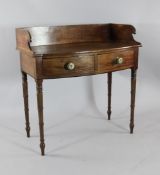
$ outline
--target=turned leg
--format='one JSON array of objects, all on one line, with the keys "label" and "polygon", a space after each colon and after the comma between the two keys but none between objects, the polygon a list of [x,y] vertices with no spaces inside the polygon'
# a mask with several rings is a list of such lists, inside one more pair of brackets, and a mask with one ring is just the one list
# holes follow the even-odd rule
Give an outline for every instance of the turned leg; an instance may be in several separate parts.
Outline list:
[{"label": "turned leg", "polygon": [[110,73],[112,72],[108,73],[108,111],[107,112],[108,116],[108,120],[110,120],[111,112],[111,95],[112,81],[112,73]]},{"label": "turned leg", "polygon": [[43,79],[42,81],[42,79],[38,79],[39,80],[36,80],[37,96],[37,105],[38,109],[39,125],[40,138],[40,142],[41,154],[43,155],[45,154],[44,149],[45,149],[44,136],[44,129],[43,114],[43,99],[42,84]]},{"label": "turned leg", "polygon": [[135,101],[136,87],[136,74],[137,70],[135,69],[131,69],[131,111],[130,126],[130,133],[132,134],[133,133],[134,125],[134,115]]},{"label": "turned leg", "polygon": [[28,89],[27,74],[24,72],[22,72],[22,82],[23,90],[24,104],[25,117],[26,125],[26,129],[27,137],[30,137],[30,129],[29,116],[29,112],[28,97]]}]

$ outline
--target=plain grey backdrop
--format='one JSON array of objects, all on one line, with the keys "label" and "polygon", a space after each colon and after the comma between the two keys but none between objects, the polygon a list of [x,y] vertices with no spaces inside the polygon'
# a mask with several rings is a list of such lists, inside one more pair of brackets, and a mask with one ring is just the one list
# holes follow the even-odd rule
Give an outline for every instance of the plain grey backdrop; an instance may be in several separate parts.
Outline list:
[{"label": "plain grey backdrop", "polygon": [[[160,95],[160,73],[159,69],[160,65],[160,4],[159,0],[136,0],[132,1],[124,0],[26,0],[21,0],[0,0],[0,84],[0,168],[1,174],[6,175],[37,174],[41,175],[45,174],[68,175],[74,174],[79,175],[105,175],[117,175],[121,174],[126,175],[159,175],[160,171],[159,161],[160,162]],[[29,77],[30,102],[31,138],[26,138],[24,120],[23,103],[21,83],[21,76],[19,66],[19,54],[16,50],[15,31],[15,27],[36,26],[67,25],[68,24],[92,24],[94,23],[125,23],[134,25],[138,34],[134,36],[137,41],[141,42],[143,46],[140,50],[139,57],[139,67],[137,81],[137,91],[135,120],[135,131],[134,135],[129,135],[130,93],[130,71],[116,72],[113,75],[113,82],[112,121],[106,121],[107,93],[107,78],[106,74],[87,77],[73,78],[44,81],[43,85],[44,97],[45,132],[46,136],[46,157],[40,157],[38,121],[36,106],[36,99],[35,82]]]}]

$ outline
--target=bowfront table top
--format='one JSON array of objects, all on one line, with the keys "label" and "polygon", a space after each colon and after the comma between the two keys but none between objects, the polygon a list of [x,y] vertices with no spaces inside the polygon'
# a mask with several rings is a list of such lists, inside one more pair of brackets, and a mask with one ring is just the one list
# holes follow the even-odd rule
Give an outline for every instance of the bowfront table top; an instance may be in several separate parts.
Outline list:
[{"label": "bowfront table top", "polygon": [[26,128],[27,136],[30,137],[29,109],[28,106],[28,89],[27,74],[33,77],[36,81],[37,93],[37,101],[39,121],[41,154],[44,155],[45,142],[44,144],[43,100],[42,85],[43,79],[51,79],[69,77],[85,76],[97,74],[108,73],[108,119],[110,119],[111,113],[111,94],[112,72],[128,69],[131,69],[131,108],[130,129],[130,133],[133,133],[134,123],[134,110],[135,100],[136,78],[136,71],[138,67],[138,49],[141,45],[139,42],[135,41],[132,34],[135,34],[135,29],[132,25],[118,24],[94,24],[90,25],[72,25],[64,26],[42,27],[36,27],[16,28],[17,49],[20,51],[20,58],[23,86],[24,103],[25,109]]}]

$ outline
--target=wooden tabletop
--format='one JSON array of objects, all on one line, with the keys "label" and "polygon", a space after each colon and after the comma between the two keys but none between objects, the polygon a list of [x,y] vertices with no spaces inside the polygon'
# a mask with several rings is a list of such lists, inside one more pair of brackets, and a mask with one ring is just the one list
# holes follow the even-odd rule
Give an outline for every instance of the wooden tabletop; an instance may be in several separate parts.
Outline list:
[{"label": "wooden tabletop", "polygon": [[123,42],[108,42],[110,43],[102,42],[90,42],[86,43],[77,43],[63,44],[51,45],[47,45],[33,46],[31,47],[32,51],[36,54],[51,55],[61,55],[72,54],[89,53],[106,52],[111,51],[117,49],[127,48],[140,46],[140,43],[132,42],[127,42],[129,43]]}]

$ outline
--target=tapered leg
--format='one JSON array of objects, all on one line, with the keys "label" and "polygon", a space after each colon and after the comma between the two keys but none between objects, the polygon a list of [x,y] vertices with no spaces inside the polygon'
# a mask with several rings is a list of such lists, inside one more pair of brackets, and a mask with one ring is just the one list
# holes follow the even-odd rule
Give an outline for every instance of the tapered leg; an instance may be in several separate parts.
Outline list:
[{"label": "tapered leg", "polygon": [[110,118],[111,114],[111,97],[112,83],[112,73],[110,73],[112,72],[108,73],[108,112],[107,110],[108,116],[108,120],[110,120],[111,116]]},{"label": "tapered leg", "polygon": [[36,79],[37,94],[37,104],[38,110],[39,124],[40,140],[41,155],[44,155],[45,153],[44,149],[45,150],[44,135],[44,129],[43,114],[43,99],[42,84],[43,79],[42,81],[42,79],[38,79],[37,81]]},{"label": "tapered leg", "polygon": [[135,101],[136,87],[136,74],[137,70],[135,69],[131,69],[131,111],[130,126],[130,133],[132,134],[133,133],[134,125],[134,115]]},{"label": "tapered leg", "polygon": [[26,129],[27,137],[30,137],[30,129],[29,116],[29,112],[28,97],[28,89],[27,74],[24,72],[22,72],[22,82],[23,90],[24,104],[25,118],[26,125]]}]

